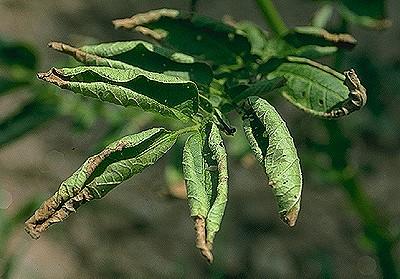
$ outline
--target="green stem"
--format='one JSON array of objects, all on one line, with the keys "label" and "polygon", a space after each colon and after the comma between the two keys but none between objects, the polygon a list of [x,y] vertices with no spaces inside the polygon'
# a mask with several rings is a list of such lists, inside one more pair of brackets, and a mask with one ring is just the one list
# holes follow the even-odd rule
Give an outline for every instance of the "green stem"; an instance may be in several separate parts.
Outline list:
[{"label": "green stem", "polygon": [[285,35],[288,31],[288,28],[282,19],[279,13],[273,3],[272,0],[256,0],[256,1],[262,12],[267,23],[271,29],[276,35],[281,36]]}]

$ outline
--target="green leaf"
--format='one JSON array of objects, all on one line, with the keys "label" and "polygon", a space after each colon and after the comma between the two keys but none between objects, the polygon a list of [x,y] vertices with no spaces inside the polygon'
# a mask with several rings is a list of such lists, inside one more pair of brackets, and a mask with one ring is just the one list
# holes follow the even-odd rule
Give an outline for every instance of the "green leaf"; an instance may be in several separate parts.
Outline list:
[{"label": "green leaf", "polygon": [[269,78],[284,77],[287,81],[286,85],[282,87],[281,92],[286,99],[297,107],[314,116],[326,118],[335,118],[347,115],[361,108],[365,105],[367,97],[365,88],[361,84],[354,70],[346,71],[344,76],[328,67],[304,58],[294,57],[289,57],[286,59],[272,59],[260,67],[259,71],[264,74]]},{"label": "green leaf", "polygon": [[148,111],[156,112],[169,117],[175,117],[184,121],[189,121],[185,115],[191,116],[198,111],[198,90],[196,85],[192,82],[183,80],[177,77],[156,73],[146,71],[138,68],[126,69],[125,70],[106,67],[97,67],[83,66],[81,67],[57,69],[53,68],[49,72],[38,74],[39,78],[57,85],[63,89],[67,89],[80,94],[124,106],[135,106]]},{"label": "green leaf", "polygon": [[256,158],[263,167],[269,179],[269,184],[272,188],[278,204],[279,213],[282,219],[290,226],[294,226],[300,209],[300,205],[302,186],[302,178],[299,160],[293,140],[284,121],[274,108],[266,101],[257,97],[249,97],[245,105],[244,126],[245,134],[256,157]]},{"label": "green leaf", "polygon": [[227,157],[224,145],[218,129],[215,124],[211,124],[206,127],[206,132],[198,132],[190,136],[185,145],[183,153],[183,167],[187,190],[188,201],[191,214],[195,221],[195,226],[197,234],[196,241],[196,245],[209,262],[213,262],[213,257],[212,252],[215,235],[219,231],[226,205],[227,199],[228,186]]},{"label": "green leaf", "polygon": [[350,22],[364,27],[379,30],[385,29],[391,26],[392,22],[386,18],[386,1],[382,0],[340,0],[341,4],[339,6],[339,11],[344,18]]},{"label": "green leaf", "polygon": [[[227,23],[231,25],[235,28],[243,32],[244,36],[248,39],[251,46],[251,53],[260,56],[262,56],[265,45],[266,45],[268,40],[269,40],[267,32],[260,27],[254,23],[250,21],[242,21],[236,22],[229,18]],[[225,22],[227,21],[226,19]]]},{"label": "green leaf", "polygon": [[190,80],[206,89],[212,80],[213,76],[210,68],[206,63],[195,62],[193,57],[142,41],[124,41],[120,42],[104,43],[96,45],[90,45],[77,48],[62,43],[54,42],[50,43],[49,47],[72,56],[79,61],[88,65],[105,66],[122,69],[131,69],[137,67],[152,72],[163,73],[167,75],[177,76],[184,80]]},{"label": "green leaf", "polygon": [[236,29],[220,21],[194,14],[187,13],[169,9],[163,9],[150,11],[146,13],[138,14],[130,18],[115,20],[113,22],[116,28],[120,28],[133,29],[157,40],[163,45],[181,52],[189,54],[193,56],[197,59],[207,61],[214,65],[234,65],[243,63],[243,57],[250,53],[250,45],[247,39]]},{"label": "green leaf", "polygon": [[94,199],[99,199],[103,197],[110,191],[122,182],[139,173],[148,166],[152,165],[159,159],[172,147],[180,133],[178,132],[170,132],[162,128],[154,128],[136,134],[127,136],[109,145],[101,152],[87,159],[81,167],[61,184],[60,188],[54,195],[44,202],[31,218],[26,221],[26,231],[34,238],[39,238],[41,232],[45,231],[50,225],[63,221],[65,219],[81,205]]},{"label": "green leaf", "polygon": [[333,55],[337,52],[338,48],[334,46],[305,45],[297,47],[294,46],[282,38],[275,37],[268,40],[264,48],[262,59],[266,61],[272,58],[283,58],[291,55],[296,56],[305,57],[313,59],[321,58],[327,56]]},{"label": "green leaf", "polygon": [[37,98],[31,101],[30,101],[21,108],[21,110],[10,116],[4,119],[0,124],[0,148],[39,127],[52,119],[57,116],[58,112],[57,106],[52,102],[48,100],[44,100],[41,98]]},{"label": "green leaf", "polygon": [[337,52],[338,48],[344,48],[351,49],[356,45],[356,41],[350,34],[333,34],[321,28],[311,26],[297,27],[293,29],[286,35],[283,38],[279,37],[268,36],[266,32],[256,25],[250,22],[235,22],[229,19],[229,23],[237,29],[242,31],[248,39],[251,45],[252,53],[258,56],[265,61],[273,57],[280,57],[282,58],[291,55],[312,58],[319,58],[331,55]]},{"label": "green leaf", "polygon": [[245,36],[249,39],[252,47],[252,53],[257,55],[266,60],[271,57],[284,57],[290,55],[312,58],[319,58],[324,56],[331,55],[336,52],[338,48],[352,49],[356,44],[357,42],[354,37],[348,34],[333,34],[321,28],[310,26],[296,27],[291,30],[282,38],[269,36],[266,32],[256,25],[250,22],[242,21],[244,22],[232,22],[231,24],[236,28],[244,32]]}]

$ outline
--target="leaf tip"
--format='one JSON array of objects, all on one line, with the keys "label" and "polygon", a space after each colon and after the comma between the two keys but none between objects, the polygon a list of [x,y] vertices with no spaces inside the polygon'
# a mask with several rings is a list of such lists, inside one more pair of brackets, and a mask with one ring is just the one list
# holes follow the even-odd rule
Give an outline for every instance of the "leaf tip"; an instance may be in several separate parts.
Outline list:
[{"label": "leaf tip", "polygon": [[112,20],[112,22],[115,28],[117,29],[121,28],[130,29],[146,24],[157,21],[162,17],[167,17],[174,18],[178,16],[179,15],[179,11],[171,9],[162,9],[158,10],[155,10],[149,11],[145,13],[140,13],[133,16],[129,18]]},{"label": "leaf tip", "polygon": [[54,49],[60,51],[62,51],[63,48],[62,47],[63,43],[57,42],[49,42],[47,45],[48,48]]},{"label": "leaf tip", "polygon": [[48,72],[37,73],[37,78],[51,83],[61,87],[65,86],[68,83],[58,76],[61,74],[60,71],[55,68],[51,68]]},{"label": "leaf tip", "polygon": [[31,218],[25,222],[25,228],[26,233],[28,233],[31,238],[35,239],[39,239],[40,237],[40,232],[37,230],[35,225],[31,222],[30,221]]},{"label": "leaf tip", "polygon": [[290,210],[284,213],[281,217],[285,223],[291,227],[295,226],[298,216],[300,209],[300,201],[298,201]]},{"label": "leaf tip", "polygon": [[201,254],[205,257],[209,264],[213,263],[212,245],[211,243],[207,243],[206,238],[206,223],[204,217],[198,216],[196,216],[195,219],[196,242],[196,247],[200,250]]}]

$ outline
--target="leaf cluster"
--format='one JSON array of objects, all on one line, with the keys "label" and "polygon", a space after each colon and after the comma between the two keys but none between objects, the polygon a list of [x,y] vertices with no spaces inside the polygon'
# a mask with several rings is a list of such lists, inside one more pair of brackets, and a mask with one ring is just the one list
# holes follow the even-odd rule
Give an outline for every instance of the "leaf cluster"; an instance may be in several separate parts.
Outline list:
[{"label": "leaf cluster", "polygon": [[49,47],[73,57],[84,65],[71,68],[52,68],[47,72],[37,74],[40,79],[72,92],[125,107],[134,107],[161,115],[180,123],[181,129],[173,131],[162,128],[154,128],[124,137],[110,144],[99,153],[87,159],[79,169],[63,182],[57,192],[44,203],[26,223],[26,231],[35,239],[52,224],[62,221],[83,204],[103,197],[119,184],[156,162],[174,145],[180,136],[189,135],[183,147],[182,163],[190,214],[194,220],[196,232],[196,245],[210,263],[213,259],[212,251],[215,237],[220,228],[228,197],[228,179],[227,154],[222,134],[233,137],[237,129],[229,123],[228,117],[235,111],[243,120],[242,125],[251,148],[256,158],[264,170],[277,202],[280,216],[290,227],[295,224],[300,208],[302,185],[301,168],[295,145],[285,121],[267,99],[271,96],[280,95],[296,107],[313,116],[330,119],[345,116],[364,107],[366,100],[366,91],[353,69],[342,74],[313,60],[331,55],[341,49],[350,50],[356,45],[356,41],[350,34],[333,34],[321,28],[309,26],[295,28],[281,36],[270,35],[259,27],[250,22],[236,22],[230,18],[221,22],[204,16],[167,9],[160,9],[113,21],[115,27],[136,31],[150,38],[154,42],[135,41],[115,42],[77,47],[57,42],[50,43]]}]

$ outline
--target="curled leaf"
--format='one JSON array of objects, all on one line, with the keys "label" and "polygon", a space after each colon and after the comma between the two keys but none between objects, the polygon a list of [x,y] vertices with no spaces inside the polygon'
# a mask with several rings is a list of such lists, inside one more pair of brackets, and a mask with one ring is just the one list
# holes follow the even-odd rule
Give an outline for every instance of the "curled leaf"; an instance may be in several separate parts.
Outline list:
[{"label": "curled leaf", "polygon": [[348,49],[352,49],[357,45],[357,41],[354,37],[349,34],[336,34],[330,33],[324,29],[318,27],[310,26],[304,26],[300,27],[297,27],[293,29],[286,35],[284,39],[292,45],[298,47],[309,45],[323,46],[324,47],[331,46],[335,46],[341,48]]},{"label": "curled leaf", "polygon": [[71,55],[77,60],[87,65],[104,66],[115,68],[124,69],[140,68],[145,70],[179,77],[185,80],[191,80],[204,87],[208,87],[212,79],[212,71],[206,63],[195,62],[193,57],[142,41],[124,41],[120,42],[104,43],[96,45],[90,45],[76,48],[63,43],[55,42],[49,43],[49,47],[58,51]]},{"label": "curled leaf", "polygon": [[135,15],[130,18],[113,20],[113,22],[116,28],[133,29],[158,41],[162,44],[168,47],[184,53],[190,54],[200,60],[204,60],[216,65],[234,65],[243,63],[242,57],[250,53],[250,45],[247,39],[236,29],[220,21],[190,13],[167,9],[160,9],[151,11],[144,13]]},{"label": "curled leaf", "polygon": [[272,59],[260,67],[260,71],[265,74],[270,78],[284,77],[287,81],[286,85],[280,90],[286,99],[297,107],[314,116],[325,118],[335,118],[344,116],[362,108],[365,104],[367,99],[366,90],[361,84],[354,70],[346,71],[344,75],[335,71],[328,67],[308,59],[297,57],[289,57],[286,59]]},{"label": "curled leaf", "polygon": [[110,191],[118,185],[157,161],[172,147],[178,137],[179,133],[170,132],[162,128],[154,128],[133,135],[127,136],[107,146],[104,150],[88,159],[84,163],[79,169],[63,182],[57,192],[40,206],[36,211],[33,216],[26,221],[25,226],[26,231],[34,238],[39,238],[41,233],[47,229],[50,225],[63,221],[81,205],[94,199],[99,199],[103,197]]},{"label": "curled leaf", "polygon": [[228,185],[227,160],[226,152],[220,135],[218,129],[214,124],[207,125],[206,132],[198,132],[190,136],[185,145],[183,153],[183,167],[187,190],[188,201],[191,215],[195,219],[196,239],[196,247],[199,248],[202,254],[209,262],[213,262],[213,257],[212,252],[215,235],[219,231],[227,200]]},{"label": "curled leaf", "polygon": [[300,209],[300,205],[302,186],[302,178],[299,160],[293,140],[284,121],[274,108],[266,101],[257,97],[251,97],[246,100],[245,109],[245,114],[243,118],[245,134],[256,157],[256,158],[263,167],[269,179],[269,184],[272,188],[278,204],[279,213],[282,220],[286,222],[289,226],[294,226]]},{"label": "curled leaf", "polygon": [[193,82],[185,81],[180,78],[157,73],[149,72],[138,68],[125,70],[106,67],[92,67],[83,66],[74,68],[52,69],[49,72],[37,74],[39,78],[57,85],[63,89],[67,89],[80,94],[124,106],[135,106],[145,110],[159,113],[165,116],[175,117],[184,121],[188,119],[184,114],[189,116],[195,114],[198,109],[198,91],[197,87]]},{"label": "curled leaf", "polygon": [[266,43],[263,52],[262,58],[265,62],[272,58],[284,58],[288,56],[293,56],[306,57],[311,59],[315,59],[324,57],[329,56],[337,52],[338,48],[335,46],[330,46],[308,45],[301,45],[296,47],[283,38],[278,37],[274,37],[269,39]]}]

